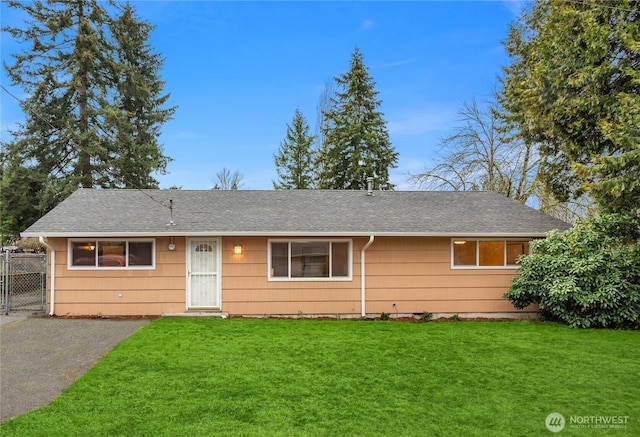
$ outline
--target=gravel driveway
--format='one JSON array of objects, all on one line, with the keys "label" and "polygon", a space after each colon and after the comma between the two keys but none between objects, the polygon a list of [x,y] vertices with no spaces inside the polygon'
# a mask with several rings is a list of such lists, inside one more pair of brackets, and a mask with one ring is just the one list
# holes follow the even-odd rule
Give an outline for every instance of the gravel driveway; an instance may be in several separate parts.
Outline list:
[{"label": "gravel driveway", "polygon": [[104,355],[124,339],[128,337],[141,327],[150,323],[149,319],[85,319],[31,318],[13,314],[0,316],[0,422],[47,404],[88,370]]}]

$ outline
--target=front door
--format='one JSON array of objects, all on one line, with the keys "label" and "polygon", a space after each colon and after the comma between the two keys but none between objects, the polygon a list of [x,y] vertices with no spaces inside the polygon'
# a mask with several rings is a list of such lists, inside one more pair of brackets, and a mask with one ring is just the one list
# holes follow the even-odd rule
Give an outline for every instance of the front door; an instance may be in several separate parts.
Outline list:
[{"label": "front door", "polygon": [[193,238],[188,240],[187,273],[187,309],[220,309],[219,244],[219,240],[215,238]]}]

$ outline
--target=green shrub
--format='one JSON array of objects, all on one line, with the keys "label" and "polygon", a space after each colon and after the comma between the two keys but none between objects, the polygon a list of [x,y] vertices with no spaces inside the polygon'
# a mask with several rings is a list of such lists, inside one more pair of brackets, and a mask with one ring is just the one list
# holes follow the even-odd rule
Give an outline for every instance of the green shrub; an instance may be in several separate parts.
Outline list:
[{"label": "green shrub", "polygon": [[575,223],[573,227],[564,233],[550,232],[546,239],[532,242],[530,255],[521,257],[520,275],[512,280],[512,285],[505,295],[516,308],[523,308],[531,304],[537,304],[546,317],[560,320],[573,327],[600,327],[636,329],[640,328],[640,245],[638,220],[620,215],[603,215]]}]

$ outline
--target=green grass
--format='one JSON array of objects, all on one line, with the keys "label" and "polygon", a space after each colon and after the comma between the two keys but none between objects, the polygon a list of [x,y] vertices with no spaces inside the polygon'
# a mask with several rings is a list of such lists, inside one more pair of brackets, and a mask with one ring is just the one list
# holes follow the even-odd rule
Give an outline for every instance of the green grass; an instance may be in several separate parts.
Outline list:
[{"label": "green grass", "polygon": [[[545,417],[552,412],[562,412],[568,423],[560,435],[593,436],[614,435],[640,435],[640,332],[598,330],[574,330],[558,324],[535,322],[476,322],[410,323],[361,321],[158,319],[118,346],[50,405],[4,423],[0,429],[1,436],[126,435],[204,436],[209,435],[275,435],[346,436],[381,435],[474,436],[553,435],[545,428]],[[570,416],[628,416],[626,429],[570,428]]]}]

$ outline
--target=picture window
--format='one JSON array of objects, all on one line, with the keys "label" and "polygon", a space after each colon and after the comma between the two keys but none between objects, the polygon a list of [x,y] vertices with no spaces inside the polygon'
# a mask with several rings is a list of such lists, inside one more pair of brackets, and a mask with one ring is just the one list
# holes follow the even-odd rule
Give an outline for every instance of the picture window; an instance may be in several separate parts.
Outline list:
[{"label": "picture window", "polygon": [[130,240],[77,240],[70,241],[69,258],[69,263],[70,267],[84,268],[109,268],[113,269],[140,268],[154,268],[154,241]]},{"label": "picture window", "polygon": [[451,244],[452,248],[452,268],[480,268],[519,267],[519,257],[529,253],[529,242],[522,240],[496,240],[474,239],[453,239]]},{"label": "picture window", "polygon": [[334,279],[349,279],[351,275],[351,241],[333,241],[321,240],[299,241],[273,241],[269,242],[269,278],[279,280],[311,280]]}]

